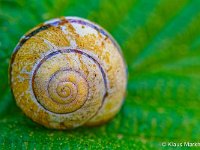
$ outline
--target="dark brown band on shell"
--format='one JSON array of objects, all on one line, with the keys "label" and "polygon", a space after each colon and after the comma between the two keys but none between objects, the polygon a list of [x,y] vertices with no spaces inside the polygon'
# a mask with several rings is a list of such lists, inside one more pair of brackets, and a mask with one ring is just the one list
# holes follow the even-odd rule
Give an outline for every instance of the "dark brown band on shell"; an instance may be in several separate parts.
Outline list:
[{"label": "dark brown band on shell", "polygon": [[24,35],[26,36],[22,38],[15,48],[11,57],[11,59],[9,69],[9,74],[10,78],[9,76],[10,86],[12,87],[11,83],[11,79],[12,65],[14,61],[16,55],[18,51],[23,45],[24,44],[33,36],[40,32],[41,31],[48,29],[48,28],[52,26],[49,24],[45,25],[42,25],[40,26],[36,29],[30,33],[26,35]]},{"label": "dark brown band on shell", "polygon": [[[56,27],[61,24],[69,22],[72,23],[77,23],[79,24],[88,26],[96,30],[105,36],[110,38],[113,43],[117,48],[121,56],[122,54],[121,50],[119,46],[112,36],[110,35],[97,25],[95,24],[89,23],[91,22],[84,21],[80,19],[76,18],[77,19],[68,19],[64,17],[63,17],[59,20],[55,21],[51,23],[45,24],[43,24],[36,29],[30,33],[26,35],[24,36],[26,37],[23,37],[14,50],[12,55],[10,64],[12,64],[14,60],[18,50],[20,49],[23,44],[33,36],[40,32],[41,31],[45,30],[52,26],[55,26]],[[12,67],[12,65],[11,65],[9,69],[10,74],[10,78],[11,77]],[[127,72],[127,68],[125,64],[125,62],[124,61],[124,65],[126,69],[126,73]],[[10,79],[10,86],[11,84],[11,78]]]}]

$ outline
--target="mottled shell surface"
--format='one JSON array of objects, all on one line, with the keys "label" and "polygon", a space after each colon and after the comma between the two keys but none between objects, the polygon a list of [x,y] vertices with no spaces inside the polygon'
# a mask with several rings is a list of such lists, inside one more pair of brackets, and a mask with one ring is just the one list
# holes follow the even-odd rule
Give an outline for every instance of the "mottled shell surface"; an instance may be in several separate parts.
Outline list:
[{"label": "mottled shell surface", "polygon": [[18,106],[21,108],[26,115],[36,122],[50,128],[63,129],[74,128],[83,125],[97,125],[105,122],[112,118],[119,110],[123,102],[126,86],[127,79],[126,72],[126,67],[119,47],[112,37],[103,29],[97,25],[85,19],[74,17],[62,17],[64,18],[50,20],[34,28],[22,37],[15,49],[11,58],[10,73],[11,87]]}]

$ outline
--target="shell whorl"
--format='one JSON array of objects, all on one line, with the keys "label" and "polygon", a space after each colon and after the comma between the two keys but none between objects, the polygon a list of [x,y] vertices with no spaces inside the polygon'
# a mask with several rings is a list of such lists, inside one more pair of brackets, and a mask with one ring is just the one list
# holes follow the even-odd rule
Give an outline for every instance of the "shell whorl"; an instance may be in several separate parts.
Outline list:
[{"label": "shell whorl", "polygon": [[[55,51],[46,56],[37,64],[33,73],[32,82],[32,86],[34,94],[38,102],[45,108],[50,111],[54,113],[63,114],[73,112],[81,108],[86,101],[87,100],[101,98],[98,100],[102,101],[98,104],[101,104],[104,96],[106,92],[106,79],[105,74],[99,63],[93,58],[87,54],[79,50],[71,49],[67,49],[65,50],[61,50]],[[94,101],[91,101],[89,104],[95,107]],[[96,84],[98,84],[98,88],[96,88]],[[78,64],[84,64],[84,67],[81,65]],[[97,106],[97,108],[101,106]],[[55,67],[48,67],[53,66]]]},{"label": "shell whorl", "polygon": [[119,47],[110,35],[97,25],[83,19],[74,17],[68,17],[60,19],[56,19],[49,21],[42,25],[33,29],[23,37],[20,42],[16,47],[13,54],[10,67],[11,86],[18,105],[25,113],[28,116],[37,122],[47,127],[60,129],[73,128],[84,124],[91,125],[99,124],[108,120],[114,116],[119,109],[122,103],[125,91],[126,83],[126,73],[125,66]]}]

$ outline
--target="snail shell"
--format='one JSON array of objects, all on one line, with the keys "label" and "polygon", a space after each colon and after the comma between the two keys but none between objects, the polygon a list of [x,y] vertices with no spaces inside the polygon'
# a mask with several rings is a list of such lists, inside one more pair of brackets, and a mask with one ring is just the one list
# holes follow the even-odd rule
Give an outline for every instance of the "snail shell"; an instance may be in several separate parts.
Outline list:
[{"label": "snail shell", "polygon": [[34,28],[22,37],[20,41],[14,50],[11,60],[10,67],[10,73],[11,87],[18,106],[21,108],[26,115],[36,122],[50,128],[62,129],[73,128],[83,125],[97,125],[105,122],[112,118],[119,110],[122,104],[124,98],[127,80],[125,64],[119,47],[112,37],[103,29],[97,25],[87,20],[75,17],[62,17],[64,18],[51,20]]}]

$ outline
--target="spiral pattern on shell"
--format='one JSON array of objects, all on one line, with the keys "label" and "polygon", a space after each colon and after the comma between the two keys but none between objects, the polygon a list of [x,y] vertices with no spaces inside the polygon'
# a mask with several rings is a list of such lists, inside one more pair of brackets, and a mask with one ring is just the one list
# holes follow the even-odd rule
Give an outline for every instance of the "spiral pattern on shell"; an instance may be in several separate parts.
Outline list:
[{"label": "spiral pattern on shell", "polygon": [[84,124],[87,125],[97,125],[107,121],[113,117],[118,111],[123,101],[126,85],[126,73],[125,64],[119,47],[112,37],[107,32],[97,25],[87,20],[75,17],[62,17],[64,18],[50,20],[28,32],[21,40],[14,50],[11,61],[10,68],[10,77],[12,90],[18,105],[25,113],[28,116],[35,121],[47,127],[61,129],[78,127]]}]

